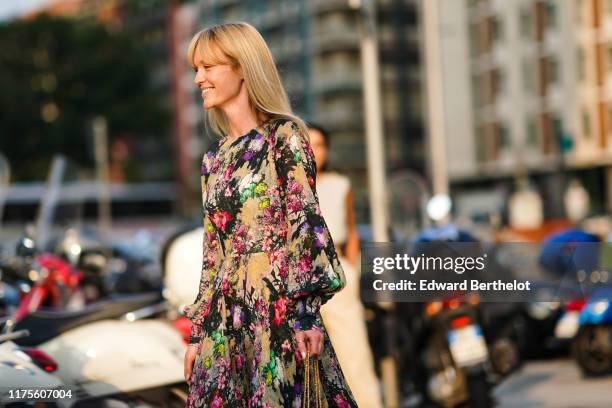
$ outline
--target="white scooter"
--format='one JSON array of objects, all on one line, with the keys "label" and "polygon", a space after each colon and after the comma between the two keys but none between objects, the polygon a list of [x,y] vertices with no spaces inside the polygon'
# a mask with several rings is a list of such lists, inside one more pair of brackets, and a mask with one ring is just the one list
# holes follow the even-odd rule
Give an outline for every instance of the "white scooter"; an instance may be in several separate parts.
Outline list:
[{"label": "white scooter", "polygon": [[202,249],[204,232],[204,228],[200,226],[198,227],[190,226],[180,230],[167,240],[162,248],[161,262],[164,285],[164,296],[169,302],[180,310],[182,306],[192,304],[197,295],[199,284],[201,277],[201,270],[203,259]]},{"label": "white scooter", "polygon": [[21,345],[35,345],[59,363],[55,373],[72,393],[75,406],[84,401],[90,406],[141,406],[185,407],[187,388],[183,375],[183,362],[186,345],[181,335],[168,319],[143,319],[167,311],[168,306],[166,302],[159,303],[159,293],[117,296],[111,299],[91,304],[80,310],[57,311],[39,310],[27,315],[14,328],[28,328],[32,335],[15,341]]},{"label": "white scooter", "polygon": [[[24,337],[29,334],[27,329],[0,335],[0,375],[2,387],[0,391],[0,406],[9,406],[9,404],[22,405],[32,400],[53,402],[59,407],[69,407],[70,392],[59,379],[49,373],[56,370],[57,364],[45,354],[33,349],[25,350],[15,344],[14,340]],[[39,365],[44,365],[47,371],[43,370]]]}]

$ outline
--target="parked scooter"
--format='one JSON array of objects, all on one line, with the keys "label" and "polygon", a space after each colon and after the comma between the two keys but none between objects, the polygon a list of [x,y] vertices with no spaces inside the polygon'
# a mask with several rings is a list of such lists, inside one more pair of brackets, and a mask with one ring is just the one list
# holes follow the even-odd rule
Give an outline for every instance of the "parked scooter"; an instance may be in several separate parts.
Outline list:
[{"label": "parked scooter", "polygon": [[66,407],[71,406],[69,402],[72,397],[71,391],[65,387],[61,380],[51,374],[57,370],[57,363],[50,357],[38,349],[19,347],[13,341],[29,336],[28,330],[22,330],[0,335],[0,377],[2,381],[2,388],[0,388],[0,406],[27,406],[31,403],[45,401],[54,403],[59,407]]},{"label": "parked scooter", "polygon": [[574,340],[573,347],[574,355],[584,375],[599,376],[612,373],[612,287],[601,287],[594,292],[580,313],[579,320],[580,327]]},{"label": "parked scooter", "polygon": [[[78,400],[91,402],[116,398],[125,401],[163,401],[164,406],[181,406],[185,401],[185,387],[182,372],[182,362],[185,344],[181,336],[167,320],[143,318],[164,313],[169,305],[161,301],[159,293],[136,295],[112,296],[106,300],[88,304],[84,308],[75,310],[51,310],[39,309],[45,300],[35,296],[26,296],[17,311],[17,318],[6,322],[7,329],[27,329],[32,334],[28,337],[16,340],[17,345],[36,346],[54,358],[60,364],[56,374],[78,396]],[[56,274],[50,269],[45,277],[35,283],[31,293],[51,295]]]},{"label": "parked scooter", "polygon": [[[202,226],[191,224],[180,228],[166,240],[161,249],[160,262],[165,289],[163,294],[173,305],[177,305],[180,311],[184,305],[192,303],[196,296],[201,276],[200,272],[203,260],[201,251],[197,249],[202,247],[204,230]],[[185,341],[188,341],[191,329],[191,321],[185,316],[179,315],[172,321],[175,328],[181,332]]]},{"label": "parked scooter", "polygon": [[556,301],[543,301],[535,300],[527,303],[524,314],[525,330],[525,340],[522,345],[524,354],[529,357],[541,357],[545,352],[554,351],[566,351],[571,341],[577,334],[579,327],[579,316],[585,305],[589,289],[581,286],[578,278],[581,273],[590,281],[591,273],[597,273],[601,239],[597,236],[579,229],[569,229],[550,235],[543,244],[538,259],[538,263],[557,283],[553,284],[544,282],[534,284],[534,291],[544,292],[543,299],[556,297]]},{"label": "parked scooter", "polygon": [[479,312],[473,298],[463,298],[459,297],[440,302],[432,302],[427,304],[424,325],[425,332],[421,340],[423,349],[422,361],[427,373],[427,393],[432,400],[444,406],[455,406],[468,401],[473,408],[488,407],[493,404],[490,396],[491,388],[487,373],[490,368],[489,351],[481,325]]},{"label": "parked scooter", "polygon": [[[494,328],[486,319],[479,297],[473,293],[456,293],[442,299],[426,303],[422,308],[420,316],[413,311],[411,320],[413,345],[409,350],[409,358],[416,369],[411,376],[417,387],[430,401],[445,407],[453,407],[468,402],[472,408],[489,407],[493,404],[491,393],[493,385],[513,371],[519,364],[518,346],[512,337],[501,328]],[[440,222],[449,218],[451,202],[448,197],[435,196],[428,205],[428,212],[433,220],[439,222],[438,226],[425,229],[414,238],[414,251],[419,254],[431,254],[435,256],[456,256],[456,249],[447,248],[454,243],[472,243],[469,250],[481,251],[479,241],[468,232],[460,229],[451,223]]]},{"label": "parked scooter", "polygon": [[[20,319],[7,321],[4,328],[5,332],[27,328],[32,335],[15,341],[22,346],[36,346],[49,355],[59,364],[56,374],[67,388],[73,390],[75,406],[102,406],[113,403],[120,406],[141,406],[184,407],[187,395],[187,387],[183,375],[183,361],[186,345],[181,335],[165,316],[175,308],[163,299],[160,291],[135,295],[109,295],[105,300],[93,302],[72,310],[49,310],[44,308],[45,302],[32,297],[24,298],[25,305],[20,305],[26,313],[20,314]],[[55,207],[60,202],[62,173],[65,166],[62,159],[55,159],[48,189],[52,191],[41,204],[41,215],[37,223],[36,244],[39,238],[43,241],[34,247],[46,248],[45,244],[53,234],[51,226]],[[45,293],[50,294],[58,281],[52,278],[59,274],[49,272],[35,262],[30,265],[39,278],[33,281],[32,291],[39,291],[43,287],[50,288]],[[63,221],[68,225],[79,225],[79,221],[69,222]],[[60,262],[46,266],[53,268],[58,266]]]}]

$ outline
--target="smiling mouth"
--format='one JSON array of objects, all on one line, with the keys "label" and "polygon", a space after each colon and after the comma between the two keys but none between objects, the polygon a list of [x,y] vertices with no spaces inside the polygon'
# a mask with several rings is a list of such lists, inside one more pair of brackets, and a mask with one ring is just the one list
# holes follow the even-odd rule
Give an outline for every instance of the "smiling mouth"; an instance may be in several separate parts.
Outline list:
[{"label": "smiling mouth", "polygon": [[203,97],[214,88],[206,88],[204,89],[203,89],[201,93],[202,94],[202,98]]}]

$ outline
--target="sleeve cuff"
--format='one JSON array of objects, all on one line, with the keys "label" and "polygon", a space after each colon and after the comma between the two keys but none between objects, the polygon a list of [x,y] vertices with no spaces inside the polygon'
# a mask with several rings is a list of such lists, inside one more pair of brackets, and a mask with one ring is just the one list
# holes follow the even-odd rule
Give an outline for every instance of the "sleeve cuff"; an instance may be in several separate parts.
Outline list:
[{"label": "sleeve cuff", "polygon": [[192,323],[188,344],[196,344],[200,343],[201,339],[201,328],[197,324],[192,322]]},{"label": "sleeve cuff", "polygon": [[320,314],[320,310],[321,300],[319,296],[309,296],[307,297],[301,297],[297,299],[297,317],[294,329],[303,331],[305,330],[309,330],[316,328],[322,329],[323,325]]}]

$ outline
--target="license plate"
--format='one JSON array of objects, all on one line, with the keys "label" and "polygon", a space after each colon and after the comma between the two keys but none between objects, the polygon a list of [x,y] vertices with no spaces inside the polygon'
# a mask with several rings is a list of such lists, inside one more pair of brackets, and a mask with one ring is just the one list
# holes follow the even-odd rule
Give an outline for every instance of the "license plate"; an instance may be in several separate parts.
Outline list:
[{"label": "license plate", "polygon": [[457,366],[468,366],[480,363],[486,360],[488,356],[486,343],[482,334],[480,327],[476,325],[471,325],[458,329],[450,330],[448,334],[448,340],[451,354]]}]

